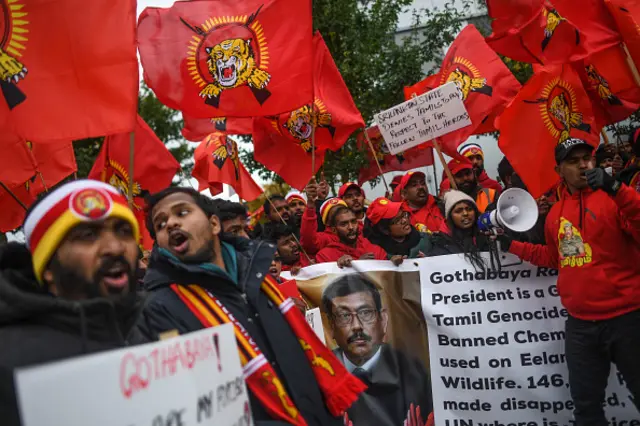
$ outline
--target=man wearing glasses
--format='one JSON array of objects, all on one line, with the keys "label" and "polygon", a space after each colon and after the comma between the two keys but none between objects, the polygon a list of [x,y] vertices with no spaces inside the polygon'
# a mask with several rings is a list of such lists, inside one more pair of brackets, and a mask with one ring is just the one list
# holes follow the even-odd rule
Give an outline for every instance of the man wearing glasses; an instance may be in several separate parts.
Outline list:
[{"label": "man wearing glasses", "polygon": [[[388,315],[382,304],[380,293],[372,282],[357,274],[342,275],[326,287],[322,296],[322,306],[329,319],[331,336],[339,347],[334,352],[350,372],[362,380],[369,387],[347,412],[353,426],[367,425],[402,426],[406,420],[421,417],[424,421],[432,410],[431,387],[429,377],[422,362],[408,357],[384,343],[388,322]],[[425,421],[414,423],[424,425]]]}]

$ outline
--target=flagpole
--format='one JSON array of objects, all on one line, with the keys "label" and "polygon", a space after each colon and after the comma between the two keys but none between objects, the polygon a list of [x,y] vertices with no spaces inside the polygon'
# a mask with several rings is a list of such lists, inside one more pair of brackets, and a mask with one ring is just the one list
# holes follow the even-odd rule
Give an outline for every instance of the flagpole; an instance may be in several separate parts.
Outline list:
[{"label": "flagpole", "polygon": [[367,130],[366,128],[363,128],[364,137],[367,142],[372,154],[374,160],[380,173],[380,175],[384,184],[387,193],[390,193],[390,189],[384,176],[384,172],[383,172],[380,164],[377,158],[377,155],[372,143],[368,135]]},{"label": "flagpole", "polygon": [[601,131],[601,133],[604,139],[604,143],[605,145],[609,145],[610,143],[610,141],[607,134],[606,133],[604,128],[602,128]]},{"label": "flagpole", "polygon": [[[450,187],[456,190],[458,189],[455,181],[451,172],[451,171],[448,166],[441,151],[440,144],[439,146],[438,138],[434,138],[436,139],[433,139],[433,144],[440,160],[443,166],[450,183]],[[435,171],[435,166],[434,169]]]},{"label": "flagpole", "polygon": [[621,44],[626,55],[626,57],[627,63],[631,71],[634,78],[634,80],[637,86],[640,86],[640,74],[632,57],[631,56],[629,51],[625,43],[621,43]]},{"label": "flagpole", "polygon": [[313,122],[313,116],[312,118],[312,124],[313,124],[311,136],[311,140],[312,162],[312,176],[315,176],[316,171],[315,166],[315,138],[315,131],[316,127],[314,123]]},{"label": "flagpole", "polygon": [[[433,169],[434,182],[436,194],[437,193],[439,192],[438,182],[437,173],[435,165],[435,160],[432,166],[433,168]],[[433,146],[432,149],[432,158],[434,155],[433,150],[434,152]]]},{"label": "flagpole", "polygon": [[130,133],[129,148],[129,167],[128,198],[129,208],[133,210],[133,198],[134,176],[134,159],[135,137],[135,130]]},{"label": "flagpole", "polygon": [[4,183],[0,181],[0,185],[16,202],[26,211],[28,210],[27,206],[7,187]]},{"label": "flagpole", "polygon": [[[284,225],[289,226],[288,224],[283,218],[272,202],[270,197],[265,193],[266,198],[269,203],[271,207],[277,214],[280,219]],[[294,238],[297,244],[299,245],[300,249],[304,254],[308,260],[311,265],[312,261],[312,260],[306,252],[302,246],[299,240],[294,233],[290,233]]]}]

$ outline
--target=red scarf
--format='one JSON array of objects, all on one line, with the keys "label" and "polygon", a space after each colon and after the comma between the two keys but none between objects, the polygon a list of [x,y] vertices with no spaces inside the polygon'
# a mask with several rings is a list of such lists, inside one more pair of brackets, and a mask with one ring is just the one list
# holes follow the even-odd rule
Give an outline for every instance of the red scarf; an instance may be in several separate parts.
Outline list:
[{"label": "red scarf", "polygon": [[[213,294],[196,285],[185,286],[173,284],[171,288],[205,327],[212,327],[226,323],[233,323],[245,380],[248,386],[269,413],[275,418],[299,426],[308,425],[293,403],[279,377],[246,330]],[[318,338],[292,300],[284,297],[278,289],[278,285],[272,277],[267,274],[260,288],[274,304],[278,306],[299,341],[310,364],[324,397],[327,408],[333,416],[340,416],[355,402],[366,387],[363,383],[349,373],[337,358]]]}]

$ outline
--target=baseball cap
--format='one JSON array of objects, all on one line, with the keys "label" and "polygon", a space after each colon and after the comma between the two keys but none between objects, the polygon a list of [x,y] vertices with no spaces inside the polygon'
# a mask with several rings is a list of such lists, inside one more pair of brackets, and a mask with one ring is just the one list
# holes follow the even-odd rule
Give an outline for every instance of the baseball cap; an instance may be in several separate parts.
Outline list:
[{"label": "baseball cap", "polygon": [[472,163],[466,158],[455,158],[451,160],[450,160],[448,164],[448,166],[452,174],[453,175],[455,175],[459,172],[463,170],[469,169],[473,169]]},{"label": "baseball cap", "polygon": [[593,151],[593,147],[583,139],[574,138],[570,138],[557,145],[555,149],[555,158],[556,164],[562,163],[567,157],[571,151],[579,147],[587,147]]},{"label": "baseball cap", "polygon": [[356,188],[360,190],[361,194],[364,196],[364,192],[362,188],[357,183],[353,182],[347,182],[341,186],[338,192],[338,196],[339,198],[343,198],[344,194],[350,189],[352,188]]},{"label": "baseball cap", "polygon": [[401,181],[400,182],[400,183],[396,189],[400,195],[401,191],[402,192],[413,176],[420,176],[424,179],[426,179],[426,175],[422,172],[409,172],[403,176]]},{"label": "baseball cap", "polygon": [[391,185],[399,185],[401,183],[403,176],[404,175],[398,175],[394,176],[391,182]]},{"label": "baseball cap", "polygon": [[397,215],[402,208],[402,203],[396,202],[391,201],[384,197],[380,197],[373,201],[369,207],[366,213],[367,218],[371,221],[374,225],[378,223],[383,219],[392,219],[397,216]]}]

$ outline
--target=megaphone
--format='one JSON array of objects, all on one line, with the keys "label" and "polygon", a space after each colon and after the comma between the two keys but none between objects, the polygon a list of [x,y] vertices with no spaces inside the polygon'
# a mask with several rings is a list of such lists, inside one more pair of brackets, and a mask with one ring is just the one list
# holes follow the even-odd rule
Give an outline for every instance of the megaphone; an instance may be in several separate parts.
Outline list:
[{"label": "megaphone", "polygon": [[510,188],[503,192],[498,200],[496,210],[482,214],[478,220],[479,229],[483,231],[490,231],[495,227],[505,228],[515,232],[524,232],[528,231],[535,226],[538,218],[538,207],[534,198],[527,191],[517,188]]}]

